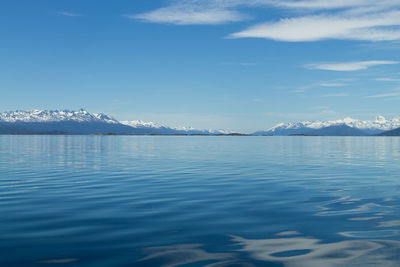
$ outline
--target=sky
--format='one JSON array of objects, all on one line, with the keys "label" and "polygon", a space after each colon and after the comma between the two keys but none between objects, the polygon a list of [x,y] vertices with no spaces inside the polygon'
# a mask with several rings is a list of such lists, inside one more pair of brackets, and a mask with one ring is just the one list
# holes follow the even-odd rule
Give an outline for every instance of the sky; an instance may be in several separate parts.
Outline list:
[{"label": "sky", "polygon": [[341,119],[347,117],[371,119],[378,115],[389,117],[400,116],[400,0],[153,0],[1,0],[0,5],[0,111],[43,109],[83,109],[109,114],[120,120],[137,120],[152,121],[171,126],[190,126],[201,129],[222,129],[241,132],[250,132],[267,129],[280,122]]}]

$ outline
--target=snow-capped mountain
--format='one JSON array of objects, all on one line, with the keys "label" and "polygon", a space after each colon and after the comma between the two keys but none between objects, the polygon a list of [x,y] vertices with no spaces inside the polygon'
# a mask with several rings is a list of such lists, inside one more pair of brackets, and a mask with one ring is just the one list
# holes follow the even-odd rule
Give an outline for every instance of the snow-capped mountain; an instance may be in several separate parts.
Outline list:
[{"label": "snow-capped mountain", "polygon": [[198,130],[191,127],[181,127],[173,128],[155,123],[151,122],[146,122],[139,120],[120,122],[112,117],[101,113],[97,114],[93,114],[83,109],[78,111],[62,110],[43,110],[21,111],[12,111],[0,113],[0,134],[106,134],[111,133],[115,134],[138,135],[214,135],[227,134],[227,132],[221,130],[217,131],[211,130]]},{"label": "snow-capped mountain", "polygon": [[94,114],[82,109],[78,111],[62,110],[43,110],[21,111],[12,111],[0,113],[0,133],[3,134],[104,134],[108,133],[129,134],[146,134],[146,131],[139,129],[132,129],[134,128],[122,124],[110,116],[103,114]]},{"label": "snow-capped mountain", "polygon": [[142,128],[147,127],[154,128],[158,128],[167,127],[153,122],[147,122],[140,120],[133,120],[131,121],[121,121],[121,123],[135,128]]},{"label": "snow-capped mountain", "polygon": [[12,111],[0,113],[0,122],[15,123],[20,123],[24,122],[28,123],[39,122],[59,122],[64,121],[87,122],[101,122],[114,124],[118,124],[119,122],[113,118],[107,115],[101,113],[97,114],[92,114],[85,110],[83,109],[78,111],[62,110],[43,110],[21,111]]},{"label": "snow-capped mountain", "polygon": [[214,135],[229,134],[230,132],[223,130],[202,130],[196,129],[192,127],[181,127],[183,126],[175,127],[170,127],[156,123],[152,122],[145,122],[141,120],[135,120],[131,121],[121,121],[122,124],[130,126],[134,128],[150,128],[156,130],[157,133],[164,134],[177,134],[200,135]]},{"label": "snow-capped mountain", "polygon": [[280,135],[303,134],[307,134],[314,130],[316,130],[328,127],[344,125],[360,130],[367,134],[378,134],[387,131],[395,129],[400,127],[400,118],[396,117],[388,119],[382,116],[377,116],[375,120],[361,120],[349,118],[342,119],[338,120],[324,121],[307,121],[291,123],[281,123],[267,130],[254,133],[256,135]]}]

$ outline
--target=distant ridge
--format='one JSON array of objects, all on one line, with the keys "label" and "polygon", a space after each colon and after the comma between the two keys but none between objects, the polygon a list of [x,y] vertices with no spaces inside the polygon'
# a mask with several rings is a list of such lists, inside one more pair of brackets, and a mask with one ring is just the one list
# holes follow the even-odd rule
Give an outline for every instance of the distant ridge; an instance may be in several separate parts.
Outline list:
[{"label": "distant ridge", "polygon": [[199,130],[192,128],[172,128],[156,124],[151,122],[135,121],[130,121],[121,122],[108,115],[100,113],[91,113],[83,109],[77,111],[63,110],[51,110],[13,111],[0,113],[0,134],[81,134],[85,135],[90,134],[111,135],[109,134],[128,135],[223,135],[229,133],[221,130],[217,131],[209,130]]},{"label": "distant ridge", "polygon": [[[257,135],[279,135],[283,136],[292,135],[297,135],[312,134],[314,131],[329,127],[333,127],[325,130],[325,135],[331,135],[335,133],[334,135],[375,135],[398,128],[400,127],[400,118],[387,119],[382,116],[377,116],[375,120],[360,120],[349,118],[339,120],[327,121],[307,121],[291,123],[280,123],[265,131],[259,131],[252,134]],[[356,129],[362,132],[353,131],[341,125],[345,125],[353,129]],[[341,129],[342,133],[339,133]],[[329,133],[330,130],[333,133]]]},{"label": "distant ridge", "polygon": [[[19,110],[0,113],[0,134],[48,134],[55,135],[59,134],[82,135],[206,135],[221,136],[225,135],[238,136],[247,136],[250,134],[234,133],[221,130],[201,130],[190,127],[170,127],[152,122],[145,122],[140,120],[122,121],[121,122],[110,116],[102,113],[91,113],[83,109],[77,111],[65,110],[41,110],[23,111]],[[307,121],[292,123],[281,123],[265,131],[259,131],[249,135],[268,136],[272,136],[276,135],[285,136],[366,136],[370,135],[389,136],[400,136],[400,118],[387,119],[379,115],[375,120],[365,121],[348,118],[332,121],[317,121],[313,122]]]},{"label": "distant ridge", "polygon": [[130,126],[134,128],[150,128],[161,134],[172,134],[195,135],[221,135],[230,134],[230,132],[223,130],[200,130],[190,127],[176,127],[174,128],[152,122],[146,122],[139,120],[135,120],[131,121],[121,121],[122,124]]},{"label": "distant ridge", "polygon": [[83,109],[78,110],[80,111],[60,110],[43,110],[21,111],[19,110],[0,113],[0,122],[9,123],[20,123],[27,122],[31,123],[38,122],[59,122],[64,121],[87,122],[100,122],[112,124],[118,124],[118,121],[112,117],[101,113],[95,114],[90,113]]},{"label": "distant ridge", "polygon": [[361,130],[345,125],[347,124],[342,124],[340,125],[336,125],[320,128],[322,129],[313,130],[306,133],[309,135],[330,136],[366,136],[370,135]]},{"label": "distant ridge", "polygon": [[400,136],[400,128],[398,128],[393,130],[391,130],[377,135],[380,136]]}]

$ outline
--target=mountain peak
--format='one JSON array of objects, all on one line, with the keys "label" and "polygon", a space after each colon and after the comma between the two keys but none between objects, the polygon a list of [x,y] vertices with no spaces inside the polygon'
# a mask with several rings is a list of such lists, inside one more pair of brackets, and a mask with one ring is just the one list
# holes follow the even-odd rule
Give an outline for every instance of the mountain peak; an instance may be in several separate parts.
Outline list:
[{"label": "mountain peak", "polygon": [[147,127],[156,128],[160,128],[165,127],[165,126],[152,122],[147,122],[140,120],[134,120],[130,121],[121,121],[122,124],[130,126],[136,128],[143,128]]},{"label": "mountain peak", "polygon": [[343,120],[345,124],[349,123],[353,123],[357,121],[357,120],[350,117],[347,117],[343,119]]},{"label": "mountain peak", "polygon": [[376,117],[376,121],[384,123],[386,122],[386,118],[383,116],[379,115]]},{"label": "mountain peak", "polygon": [[364,131],[371,134],[375,134],[390,130],[395,129],[400,127],[400,118],[396,117],[388,119],[382,116],[377,116],[375,120],[360,120],[347,117],[343,119],[327,121],[306,121],[291,123],[280,123],[276,125],[265,131],[257,132],[254,134],[265,135],[280,135],[301,134],[311,130],[316,130],[324,128],[333,126],[346,125],[350,127]]},{"label": "mountain peak", "polygon": [[102,122],[115,124],[120,123],[110,116],[103,114],[93,114],[83,109],[77,111],[65,110],[40,110],[36,109],[28,111],[21,110],[11,111],[0,113],[0,122],[58,122],[65,121],[88,122]]}]

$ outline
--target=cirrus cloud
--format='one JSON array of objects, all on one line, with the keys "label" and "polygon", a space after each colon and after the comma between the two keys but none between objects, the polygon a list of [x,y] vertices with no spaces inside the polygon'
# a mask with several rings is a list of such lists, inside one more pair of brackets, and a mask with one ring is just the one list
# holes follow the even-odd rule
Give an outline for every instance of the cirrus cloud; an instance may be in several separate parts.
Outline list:
[{"label": "cirrus cloud", "polygon": [[346,62],[338,63],[322,63],[310,64],[306,66],[306,68],[311,69],[321,70],[336,71],[352,71],[363,70],[373,66],[382,65],[391,65],[400,63],[396,61],[378,60],[372,60],[370,61]]},{"label": "cirrus cloud", "polygon": [[342,83],[341,83],[320,83],[319,86],[324,87],[341,87],[346,85]]},{"label": "cirrus cloud", "polygon": [[62,12],[58,12],[59,17],[60,16],[75,17],[80,17],[84,15],[81,14],[69,12],[66,12],[64,11]]},{"label": "cirrus cloud", "polygon": [[371,41],[381,41],[396,40],[400,39],[400,11],[393,11],[370,15],[351,16],[340,14],[330,15],[332,14],[315,15],[282,19],[276,22],[269,22],[256,25],[242,31],[231,34],[229,38],[259,38],[270,39],[279,41],[294,42],[302,42],[317,41],[331,39],[341,39]]},{"label": "cirrus cloud", "polygon": [[365,96],[365,98],[385,98],[396,97],[400,96],[400,92],[392,92],[390,93],[379,94],[373,95]]},{"label": "cirrus cloud", "polygon": [[378,1],[374,0],[301,0],[299,1],[275,1],[274,4],[278,6],[289,8],[295,8],[324,10],[329,9],[359,8],[364,8],[364,10],[380,10],[391,7],[396,6],[400,4],[400,0],[382,0]]},{"label": "cirrus cloud", "polygon": [[182,1],[174,1],[171,5],[147,12],[133,15],[124,15],[124,17],[140,20],[144,22],[173,24],[178,25],[215,25],[246,20],[248,16],[233,8],[237,5],[230,0],[226,1],[216,0],[212,1],[208,0],[184,0]]},{"label": "cirrus cloud", "polygon": [[282,0],[173,0],[167,6],[139,14],[123,15],[125,17],[145,22],[184,25],[215,25],[243,21],[256,17],[251,15],[254,9],[268,11],[271,7],[285,12],[278,13],[286,15],[277,19],[257,23],[243,30],[230,34],[227,38],[262,38],[288,42],[308,42],[332,39],[368,41],[387,41],[400,40],[400,0]]},{"label": "cirrus cloud", "polygon": [[154,11],[137,15],[124,15],[124,17],[141,20],[145,22],[162,23],[181,25],[199,25],[206,24],[213,25],[239,21],[246,19],[246,16],[236,11],[226,10],[220,10],[216,9],[212,10],[191,9],[187,10],[180,10],[180,8],[173,9],[167,8],[163,8]]}]

